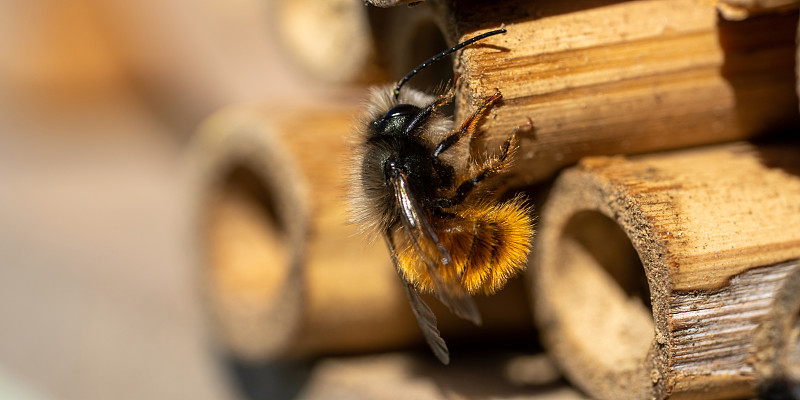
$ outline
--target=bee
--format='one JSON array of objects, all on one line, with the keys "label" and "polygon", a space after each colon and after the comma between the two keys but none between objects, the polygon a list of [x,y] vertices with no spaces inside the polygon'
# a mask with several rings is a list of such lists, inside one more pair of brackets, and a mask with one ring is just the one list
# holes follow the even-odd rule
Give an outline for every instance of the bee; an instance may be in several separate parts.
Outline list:
[{"label": "bee", "polygon": [[413,311],[424,337],[438,359],[444,364],[449,364],[449,351],[439,332],[435,315],[419,294],[431,293],[455,315],[481,325],[481,316],[471,295],[493,294],[525,268],[533,235],[531,208],[523,196],[500,202],[490,190],[483,190],[487,179],[499,174],[508,167],[518,144],[517,131],[531,127],[531,121],[514,129],[500,149],[499,154],[480,162],[470,157],[470,142],[478,133],[477,127],[489,109],[503,97],[499,90],[490,96],[455,130],[452,119],[441,110],[454,99],[457,76],[442,95],[433,95],[403,86],[409,79],[432,63],[466,46],[490,36],[507,32],[504,27],[466,40],[420,64],[393,87],[389,85],[372,89],[365,117],[358,125],[351,179],[350,200],[354,221],[365,232],[383,236],[395,268],[402,279]]}]

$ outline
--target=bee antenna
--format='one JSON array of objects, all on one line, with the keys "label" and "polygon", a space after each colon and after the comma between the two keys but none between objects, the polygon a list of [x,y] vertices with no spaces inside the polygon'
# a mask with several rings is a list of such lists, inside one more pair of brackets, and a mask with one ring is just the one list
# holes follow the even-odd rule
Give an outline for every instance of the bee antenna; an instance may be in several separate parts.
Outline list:
[{"label": "bee antenna", "polygon": [[430,58],[415,68],[410,72],[398,83],[393,92],[395,98],[398,99],[401,87],[411,78],[419,72],[433,63],[458,50],[471,44],[487,37],[507,32],[505,28],[501,27],[500,29],[494,30],[477,36],[462,42]]}]

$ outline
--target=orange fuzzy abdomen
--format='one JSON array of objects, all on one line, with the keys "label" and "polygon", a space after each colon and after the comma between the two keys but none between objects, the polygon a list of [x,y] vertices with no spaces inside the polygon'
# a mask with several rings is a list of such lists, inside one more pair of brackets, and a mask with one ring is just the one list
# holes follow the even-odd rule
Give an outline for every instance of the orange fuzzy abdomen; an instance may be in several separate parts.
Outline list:
[{"label": "orange fuzzy abdomen", "polygon": [[[525,269],[530,249],[530,243],[534,233],[530,210],[522,198],[515,198],[502,203],[482,204],[464,209],[452,217],[431,222],[440,242],[448,251],[453,261],[451,266],[438,265],[439,273],[444,281],[457,280],[460,274],[460,285],[470,294],[482,293],[491,294],[503,288],[507,281]],[[430,292],[434,290],[430,273],[422,258],[410,243],[403,243],[398,250],[398,264],[406,280],[423,292]],[[432,246],[422,246],[432,253],[431,259],[437,260]]]}]

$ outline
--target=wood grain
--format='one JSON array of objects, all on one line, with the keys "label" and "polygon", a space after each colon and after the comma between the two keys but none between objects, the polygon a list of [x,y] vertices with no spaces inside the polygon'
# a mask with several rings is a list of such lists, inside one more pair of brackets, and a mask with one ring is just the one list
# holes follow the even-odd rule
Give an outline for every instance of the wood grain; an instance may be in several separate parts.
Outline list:
[{"label": "wood grain", "polygon": [[689,0],[665,2],[657,1],[497,2],[464,1],[453,3],[442,18],[451,23],[446,31],[455,33],[454,42],[505,25],[509,32],[466,48],[455,66],[462,82],[457,98],[457,120],[462,120],[482,99],[500,89],[504,101],[493,109],[484,124],[484,148],[497,149],[514,127],[532,118],[535,129],[522,135],[521,150],[516,165],[518,183],[531,183],[551,176],[559,169],[589,155],[639,153],[736,140],[799,127],[793,66],[797,13],[771,14],[738,22],[720,20],[715,4]]},{"label": "wood grain", "polygon": [[575,382],[598,398],[721,398],[754,396],[760,379],[752,357],[760,353],[772,363],[776,358],[760,351],[754,335],[781,304],[796,302],[797,292],[787,295],[792,300],[778,300],[788,278],[799,268],[800,253],[800,150],[797,146],[761,147],[744,143],[636,157],[592,157],[565,172],[557,181],[542,211],[532,273],[534,283],[533,302],[546,341]]}]

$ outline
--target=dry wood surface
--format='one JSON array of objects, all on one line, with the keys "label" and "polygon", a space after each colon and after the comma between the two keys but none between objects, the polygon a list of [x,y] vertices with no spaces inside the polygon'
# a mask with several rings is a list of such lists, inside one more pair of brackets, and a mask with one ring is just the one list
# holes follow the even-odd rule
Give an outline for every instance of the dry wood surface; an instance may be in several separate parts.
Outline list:
[{"label": "dry wood surface", "polygon": [[457,120],[462,120],[482,99],[499,89],[504,97],[483,125],[487,147],[498,148],[513,127],[532,119],[535,129],[522,135],[522,150],[516,165],[519,179],[526,183],[540,180],[587,155],[638,153],[735,140],[799,126],[794,66],[795,38],[798,17],[796,12],[771,14],[736,22],[722,20],[713,3],[686,0],[621,2],[595,1],[557,2],[456,2],[444,13],[456,38],[464,39],[505,24],[508,34],[495,36],[465,49],[456,69],[462,81],[457,99]]},{"label": "dry wood surface", "polygon": [[757,146],[740,144],[636,157],[595,157],[586,159],[559,177],[543,209],[531,276],[536,286],[532,293],[539,325],[549,346],[573,379],[591,395],[601,398],[722,398],[754,396],[763,377],[755,360],[761,356],[769,364],[776,359],[763,353],[753,335],[780,309],[785,321],[796,321],[798,294],[782,295],[787,280],[800,266],[800,252],[800,159],[797,146]]}]

